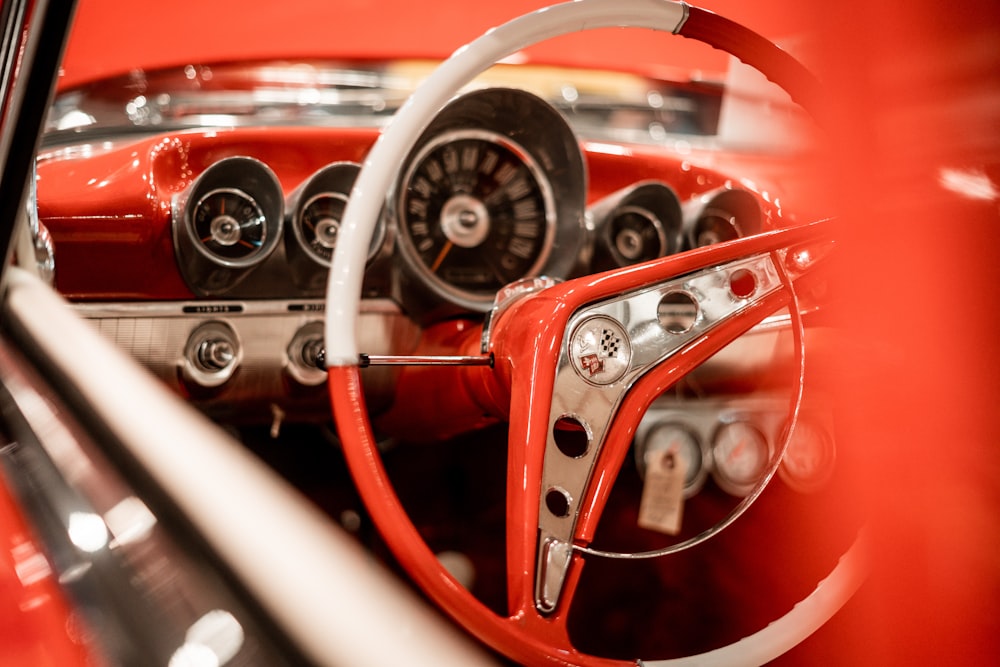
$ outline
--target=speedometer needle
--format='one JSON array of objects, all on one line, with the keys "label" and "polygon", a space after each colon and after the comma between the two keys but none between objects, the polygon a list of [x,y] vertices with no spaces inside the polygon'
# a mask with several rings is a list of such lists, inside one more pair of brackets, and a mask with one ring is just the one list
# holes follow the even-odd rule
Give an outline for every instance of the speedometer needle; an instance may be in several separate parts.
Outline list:
[{"label": "speedometer needle", "polygon": [[443,262],[445,258],[452,248],[453,244],[450,240],[446,240],[444,245],[430,268],[431,273],[436,273]]}]

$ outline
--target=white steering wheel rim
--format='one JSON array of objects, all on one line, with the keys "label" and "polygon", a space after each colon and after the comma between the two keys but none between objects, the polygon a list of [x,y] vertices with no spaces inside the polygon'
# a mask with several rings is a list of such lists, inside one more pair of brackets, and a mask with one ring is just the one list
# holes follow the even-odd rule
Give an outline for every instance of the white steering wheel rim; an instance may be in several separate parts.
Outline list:
[{"label": "white steering wheel rim", "polygon": [[[688,15],[689,5],[669,0],[576,0],[529,13],[493,29],[460,49],[438,67],[397,112],[366,158],[347,204],[329,275],[325,307],[326,359],[327,366],[357,366],[359,358],[357,331],[363,278],[372,234],[383,207],[385,195],[392,188],[398,169],[433,116],[465,85],[496,62],[538,42],[578,31],[615,27],[645,28],[674,33],[680,32]],[[684,667],[698,665],[759,665],[774,659],[800,643],[832,617],[854,593],[864,579],[868,542],[861,534],[828,576],[789,612],[766,627],[734,643],[700,654],[677,659],[638,661],[646,667]]]}]

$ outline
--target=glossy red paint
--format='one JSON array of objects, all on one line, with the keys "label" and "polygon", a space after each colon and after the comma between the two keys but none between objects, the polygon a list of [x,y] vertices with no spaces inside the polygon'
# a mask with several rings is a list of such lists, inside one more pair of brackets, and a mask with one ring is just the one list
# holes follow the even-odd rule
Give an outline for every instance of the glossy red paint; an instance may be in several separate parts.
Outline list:
[{"label": "glossy red paint", "polygon": [[174,253],[171,226],[173,199],[207,167],[222,158],[239,155],[255,157],[269,165],[276,173],[286,194],[319,168],[337,160],[360,161],[376,138],[376,130],[279,128],[168,134],[108,148],[86,145],[44,156],[38,165],[41,221],[49,228],[59,252],[58,289],[70,299],[103,300],[151,300],[192,298],[192,293],[180,277]]},{"label": "glossy red paint", "polygon": [[[212,163],[230,156],[251,156],[265,163],[275,172],[286,195],[318,169],[336,161],[362,162],[378,134],[376,129],[329,128],[248,128],[244,129],[172,133],[107,147],[87,144],[44,155],[38,165],[39,215],[53,236],[58,252],[57,288],[67,297],[78,301],[191,299],[194,295],[181,278],[174,254],[171,222],[173,199]],[[716,188],[736,185],[721,169],[704,168],[644,146],[611,153],[599,144],[583,145],[590,181],[589,202],[643,179],[657,178],[671,184],[682,199]],[[779,212],[769,201],[760,200],[767,221],[778,221]]]},{"label": "glossy red paint", "polygon": [[[482,375],[492,371],[479,367],[406,366],[399,369],[394,382],[394,396],[406,398],[395,401],[388,411],[378,416],[374,424],[379,432],[396,435],[414,442],[430,442],[442,440],[496,423],[503,415],[492,408],[492,402],[478,391],[484,383]],[[423,331],[419,345],[410,353],[417,355],[480,355],[481,324],[466,320],[450,320],[431,326]]]},{"label": "glossy red paint", "polygon": [[[318,57],[381,60],[397,58],[443,59],[473,38],[515,16],[553,4],[544,0],[512,0],[502,3],[469,3],[464,0],[438,1],[431,12],[425,4],[396,0],[353,0],[332,5],[324,0],[295,0],[254,6],[251,12],[238,0],[159,3],[125,7],[114,0],[81,0],[59,87],[71,87],[108,75],[172,65],[196,64],[267,58]],[[709,80],[719,78],[729,65],[725,55],[693,41],[677,39],[666,49],[663,35],[645,31],[612,30],[551,41],[518,55],[523,60],[554,64],[639,71],[668,78],[692,73]],[[737,0],[711,0],[702,6],[742,22],[767,35],[792,36],[801,30],[804,11],[800,8],[753,5]]]},{"label": "glossy red paint", "polygon": [[88,645],[87,634],[83,621],[73,612],[39,544],[34,538],[26,520],[5,486],[0,484],[0,603],[0,643],[5,667],[53,667],[94,666],[102,664]]}]

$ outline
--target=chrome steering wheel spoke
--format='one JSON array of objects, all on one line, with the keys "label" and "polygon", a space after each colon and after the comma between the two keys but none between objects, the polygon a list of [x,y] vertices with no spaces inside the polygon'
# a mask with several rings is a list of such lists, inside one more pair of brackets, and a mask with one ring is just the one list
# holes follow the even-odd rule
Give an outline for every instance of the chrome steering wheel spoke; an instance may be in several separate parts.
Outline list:
[{"label": "chrome steering wheel spoke", "polygon": [[580,308],[570,318],[561,343],[549,416],[538,508],[539,550],[535,589],[535,606],[545,614],[555,609],[574,546],[577,521],[609,428],[618,417],[621,401],[638,379],[673,356],[687,351],[696,343],[718,348],[711,335],[737,316],[772,298],[783,289],[778,267],[771,254],[760,254],[703,270],[649,287],[645,286]]}]

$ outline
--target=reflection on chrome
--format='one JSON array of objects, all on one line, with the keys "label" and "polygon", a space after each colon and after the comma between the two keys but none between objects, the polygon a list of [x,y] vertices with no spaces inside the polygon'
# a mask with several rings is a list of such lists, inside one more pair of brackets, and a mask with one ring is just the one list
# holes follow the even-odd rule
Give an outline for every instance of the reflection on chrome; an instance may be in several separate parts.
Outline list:
[{"label": "reflection on chrome", "polygon": [[69,515],[68,532],[70,539],[75,546],[84,552],[93,553],[103,549],[108,543],[108,530],[102,518],[96,514],[88,512],[74,512]]},{"label": "reflection on chrome", "polygon": [[244,631],[237,619],[226,610],[214,610],[205,614],[189,628],[185,635],[185,642],[172,654],[168,667],[220,667],[228,663],[242,648],[244,640]]},{"label": "reflection on chrome", "polygon": [[156,518],[144,503],[133,495],[125,498],[106,512],[104,518],[113,538],[109,546],[113,549],[117,547],[139,542],[148,537],[157,522]]}]

